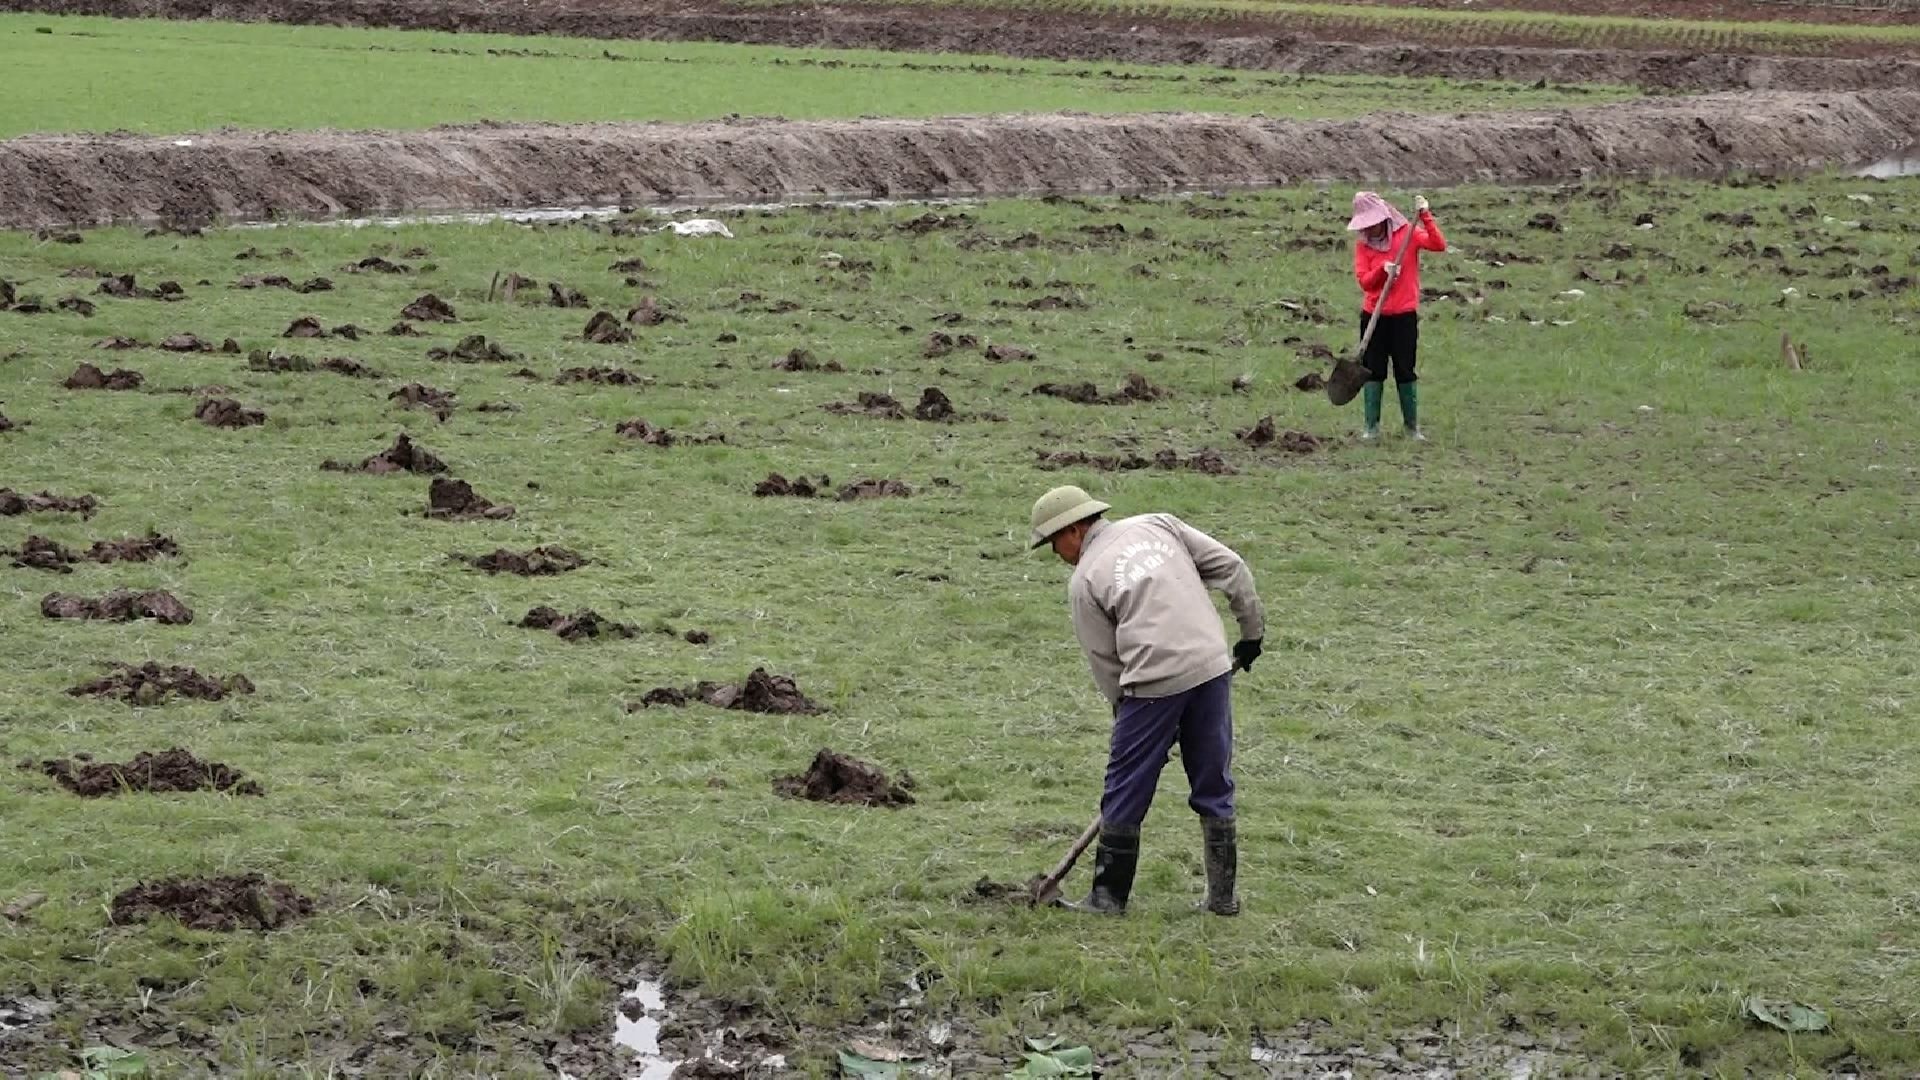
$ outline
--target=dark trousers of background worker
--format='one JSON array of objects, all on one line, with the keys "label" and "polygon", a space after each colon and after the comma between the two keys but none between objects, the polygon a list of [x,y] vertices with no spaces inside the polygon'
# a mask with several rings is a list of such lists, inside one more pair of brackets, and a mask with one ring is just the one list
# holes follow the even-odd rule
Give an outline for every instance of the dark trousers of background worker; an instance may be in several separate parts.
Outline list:
[{"label": "dark trousers of background worker", "polygon": [[[1377,436],[1381,418],[1385,379],[1391,365],[1404,423],[1409,433],[1419,432],[1418,414],[1417,359],[1419,332],[1418,311],[1399,314],[1382,314],[1361,361],[1368,373],[1369,380],[1363,388],[1364,425],[1368,438]],[[1371,314],[1362,311],[1360,318],[1360,331],[1364,336]]]}]

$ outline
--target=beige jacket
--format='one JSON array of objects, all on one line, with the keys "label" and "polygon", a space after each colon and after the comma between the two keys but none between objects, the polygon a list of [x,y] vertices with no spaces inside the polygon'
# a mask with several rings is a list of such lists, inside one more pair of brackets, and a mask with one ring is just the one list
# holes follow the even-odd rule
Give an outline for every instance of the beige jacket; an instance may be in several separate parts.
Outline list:
[{"label": "beige jacket", "polygon": [[1100,691],[1115,705],[1124,697],[1155,698],[1174,696],[1231,671],[1232,661],[1217,610],[1207,590],[1214,587],[1227,595],[1243,640],[1264,636],[1264,613],[1251,572],[1238,553],[1170,514],[1152,514],[1093,524],[1068,587],[1073,626]]}]

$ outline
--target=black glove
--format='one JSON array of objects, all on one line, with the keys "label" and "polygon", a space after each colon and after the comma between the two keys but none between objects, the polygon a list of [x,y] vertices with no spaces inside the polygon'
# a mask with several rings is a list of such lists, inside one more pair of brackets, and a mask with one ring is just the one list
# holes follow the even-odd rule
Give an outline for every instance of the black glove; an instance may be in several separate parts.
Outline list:
[{"label": "black glove", "polygon": [[1255,661],[1262,653],[1262,639],[1257,638],[1242,640],[1233,646],[1232,652],[1235,668],[1250,672]]}]

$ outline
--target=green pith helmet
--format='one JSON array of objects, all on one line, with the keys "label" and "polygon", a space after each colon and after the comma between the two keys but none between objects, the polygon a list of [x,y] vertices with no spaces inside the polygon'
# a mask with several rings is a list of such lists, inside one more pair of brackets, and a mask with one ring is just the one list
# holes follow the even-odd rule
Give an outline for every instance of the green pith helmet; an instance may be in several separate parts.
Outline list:
[{"label": "green pith helmet", "polygon": [[1051,490],[1039,498],[1033,506],[1031,518],[1032,531],[1031,546],[1037,548],[1048,543],[1056,533],[1078,522],[1109,510],[1109,505],[1094,499],[1078,486],[1061,486]]}]

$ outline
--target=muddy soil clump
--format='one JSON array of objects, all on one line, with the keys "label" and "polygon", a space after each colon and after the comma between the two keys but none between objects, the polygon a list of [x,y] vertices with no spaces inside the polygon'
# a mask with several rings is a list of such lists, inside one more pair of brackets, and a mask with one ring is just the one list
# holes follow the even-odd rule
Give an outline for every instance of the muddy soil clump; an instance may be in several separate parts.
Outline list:
[{"label": "muddy soil clump", "polygon": [[809,349],[797,348],[791,350],[783,357],[770,365],[771,370],[794,373],[816,372],[840,373],[845,371],[845,367],[835,360],[820,361]]},{"label": "muddy soil clump", "polygon": [[846,502],[884,498],[902,498],[911,497],[914,493],[913,489],[903,482],[891,479],[862,479],[842,487],[836,496],[839,501]]},{"label": "muddy soil clump", "polygon": [[872,764],[823,748],[805,773],[776,779],[772,789],[781,797],[827,803],[887,807],[913,805],[911,776],[903,773],[899,782],[891,781],[882,770]]},{"label": "muddy soil clump", "polygon": [[1169,396],[1171,392],[1153,384],[1139,373],[1130,373],[1123,384],[1111,394],[1102,395],[1092,383],[1068,384],[1047,383],[1034,387],[1032,394],[1040,396],[1051,396],[1086,405],[1121,405],[1157,401]]},{"label": "muddy soil clump", "polygon": [[330,459],[323,462],[319,468],[326,471],[355,472],[380,475],[403,472],[419,475],[432,475],[448,471],[448,465],[432,453],[413,444],[408,435],[401,432],[390,447],[361,461],[356,465],[349,465]]},{"label": "muddy soil clump", "polygon": [[485,335],[468,335],[450,349],[436,347],[429,350],[426,355],[430,359],[439,361],[452,360],[473,363],[508,363],[519,362],[521,357],[488,340]]},{"label": "muddy soil clump", "polygon": [[221,398],[202,399],[193,416],[203,423],[218,428],[231,429],[262,425],[267,419],[263,411],[246,408],[237,401]]},{"label": "muddy soil clump", "polygon": [[187,750],[176,748],[157,753],[142,752],[126,763],[96,762],[82,758],[72,760],[56,759],[23,763],[22,768],[40,771],[71,792],[84,798],[96,798],[134,792],[179,793],[205,790],[255,796],[264,794],[259,785],[224,763],[201,761]]},{"label": "muddy soil clump", "polygon": [[566,641],[574,642],[603,637],[632,638],[638,633],[633,626],[608,619],[589,609],[583,609],[570,615],[563,614],[556,609],[543,605],[531,609],[516,626],[523,628],[551,631]]},{"label": "muddy soil clump", "polygon": [[824,473],[815,482],[802,475],[790,481],[780,473],[771,473],[755,487],[752,494],[756,497],[791,497],[812,498],[824,495],[831,487],[831,480]]},{"label": "muddy soil clump", "polygon": [[1192,471],[1210,475],[1234,475],[1237,470],[1216,450],[1205,448],[1185,456],[1170,448],[1157,451],[1150,457],[1135,453],[1100,455],[1079,451],[1056,451],[1036,450],[1036,467],[1049,471],[1070,468],[1089,468],[1105,472],[1157,469],[1167,471]]},{"label": "muddy soil clump", "polygon": [[96,541],[84,555],[75,553],[53,540],[35,535],[28,536],[19,550],[11,552],[13,567],[39,569],[62,573],[69,573],[72,565],[84,560],[103,564],[115,562],[146,562],[165,557],[177,557],[179,553],[176,543],[170,538],[151,532],[147,536]]},{"label": "muddy soil clump", "polygon": [[567,368],[554,378],[557,385],[584,383],[596,385],[629,386],[647,385],[653,381],[650,377],[639,375],[627,369],[596,366]]},{"label": "muddy soil clump", "polygon": [[114,664],[112,672],[98,679],[70,688],[69,695],[107,697],[142,706],[158,705],[173,695],[199,700],[218,701],[232,695],[252,694],[256,687],[243,675],[237,674],[218,679],[203,675],[189,667],[165,666],[149,661],[140,665]]},{"label": "muddy soil clump", "polygon": [[741,685],[703,682],[687,688],[660,687],[648,692],[638,704],[629,706],[629,712],[656,706],[679,707],[698,703],[721,709],[777,715],[811,715],[827,712],[825,708],[805,696],[791,676],[769,674],[762,668],[756,668]]},{"label": "muddy soil clump", "polygon": [[456,555],[452,557],[474,568],[491,573],[507,573],[523,576],[547,576],[570,572],[589,564],[589,560],[567,548],[551,545],[541,545],[523,553],[501,548],[483,556]]},{"label": "muddy soil clump", "polygon": [[428,293],[419,297],[401,310],[400,319],[415,322],[457,322],[458,318],[452,307],[432,293]]},{"label": "muddy soil clump", "polygon": [[595,313],[590,319],[583,330],[582,337],[586,342],[599,344],[627,344],[633,342],[633,333],[626,329],[612,313],[603,310]]},{"label": "muddy soil clump", "polygon": [[91,599],[74,594],[52,593],[42,599],[41,612],[46,618],[126,622],[146,618],[168,625],[184,625],[193,622],[192,610],[166,590],[139,591],[116,589],[96,599]]},{"label": "muddy soil clump", "polygon": [[481,519],[504,520],[514,517],[515,509],[512,505],[497,505],[478,495],[466,481],[440,476],[434,478],[429,488],[429,507],[425,515],[431,519],[447,520],[477,520]]},{"label": "muddy soil clump", "polygon": [[104,372],[93,364],[83,363],[62,383],[65,388],[71,390],[106,390],[121,391],[138,389],[145,379],[140,372],[128,369],[117,369],[111,372]]},{"label": "muddy soil clump", "polygon": [[242,929],[275,930],[314,912],[314,902],[289,884],[269,881],[257,873],[209,878],[176,878],[137,885],[113,897],[110,908],[110,923],[120,925],[171,917],[192,930],[227,931]]},{"label": "muddy soil clump", "polygon": [[921,399],[913,411],[914,418],[930,422],[943,422],[955,420],[957,415],[950,398],[939,387],[928,387],[923,390]]},{"label": "muddy soil clump", "polygon": [[1258,448],[1273,446],[1291,453],[1309,454],[1318,451],[1325,441],[1307,432],[1294,430],[1278,431],[1273,415],[1264,417],[1252,427],[1235,432],[1236,437],[1249,447]]},{"label": "muddy soil clump", "polygon": [[455,393],[415,383],[404,386],[388,395],[389,401],[399,401],[403,407],[424,409],[434,413],[442,423],[450,416],[455,406]]},{"label": "muddy soil clump", "polygon": [[97,497],[89,495],[74,497],[55,495],[45,491],[32,495],[23,495],[10,488],[0,487],[0,516],[16,516],[28,513],[74,513],[80,515],[83,520],[89,518],[97,511],[99,504]]},{"label": "muddy soil clump", "polygon": [[886,393],[870,392],[859,392],[856,402],[832,402],[820,407],[825,411],[838,415],[863,416],[882,419],[901,420],[906,418],[906,412],[898,401]]}]

